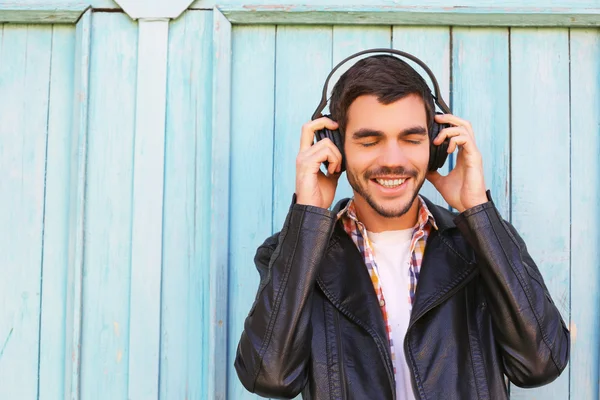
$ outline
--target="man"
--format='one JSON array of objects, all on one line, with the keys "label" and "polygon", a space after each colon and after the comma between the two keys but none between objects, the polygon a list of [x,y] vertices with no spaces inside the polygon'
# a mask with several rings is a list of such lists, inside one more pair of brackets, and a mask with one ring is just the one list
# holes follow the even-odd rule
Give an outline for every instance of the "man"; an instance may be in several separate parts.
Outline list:
[{"label": "man", "polygon": [[[570,335],[522,239],[510,224],[502,220],[485,187],[481,157],[470,123],[450,114],[436,116],[432,95],[420,75],[397,57],[382,55],[360,60],[343,75],[334,88],[329,106],[334,120],[323,117],[303,125],[296,165],[296,192],[282,230],[260,245],[254,261],[262,278],[256,299],[247,317],[234,364],[240,380],[247,389],[262,396],[291,398],[300,393],[307,399],[508,399],[504,376],[519,387],[536,387],[557,379],[569,361]],[[455,168],[446,176],[427,169],[430,153],[429,132],[434,122],[451,124],[432,141],[436,146],[449,139],[448,154],[459,149]],[[343,137],[344,160],[354,197],[339,202],[332,212],[328,210],[334,198],[343,154],[328,138],[313,144],[313,133],[322,128],[339,129]],[[458,213],[454,214],[417,194],[427,178]],[[328,161],[328,175],[320,172],[321,163]]]}]

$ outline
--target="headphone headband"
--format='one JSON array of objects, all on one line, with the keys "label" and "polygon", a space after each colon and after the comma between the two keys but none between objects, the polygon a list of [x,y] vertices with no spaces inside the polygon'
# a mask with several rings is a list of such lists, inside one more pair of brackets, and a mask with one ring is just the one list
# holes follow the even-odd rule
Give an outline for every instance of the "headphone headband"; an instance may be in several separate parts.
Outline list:
[{"label": "headphone headband", "polygon": [[350,60],[361,55],[371,53],[390,53],[405,57],[417,63],[429,76],[433,83],[435,96],[433,96],[435,101],[443,112],[451,114],[451,110],[443,100],[440,91],[438,83],[434,75],[425,63],[416,57],[408,53],[399,50],[382,48],[376,48],[374,49],[364,50],[349,56],[336,65],[327,77],[323,89],[321,100],[312,117],[313,120],[319,117],[321,113],[327,104],[327,96],[328,82],[337,69],[345,63]]}]

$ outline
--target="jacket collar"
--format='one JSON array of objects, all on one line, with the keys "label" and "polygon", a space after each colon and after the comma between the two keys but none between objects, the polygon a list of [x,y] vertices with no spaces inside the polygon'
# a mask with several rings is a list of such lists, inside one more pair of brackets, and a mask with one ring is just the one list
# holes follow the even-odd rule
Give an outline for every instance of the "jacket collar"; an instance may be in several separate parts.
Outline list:
[{"label": "jacket collar", "polygon": [[427,206],[435,221],[439,231],[442,232],[447,231],[445,230],[456,228],[456,224],[454,223],[454,219],[455,215],[446,209],[436,205],[431,202],[430,200],[423,196],[421,196]]}]

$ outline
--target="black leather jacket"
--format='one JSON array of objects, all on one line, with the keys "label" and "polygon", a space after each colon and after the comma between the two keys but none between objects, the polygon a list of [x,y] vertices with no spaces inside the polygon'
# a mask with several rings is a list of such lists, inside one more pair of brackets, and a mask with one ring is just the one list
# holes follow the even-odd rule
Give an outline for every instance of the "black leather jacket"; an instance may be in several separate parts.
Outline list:
[{"label": "black leather jacket", "polygon": [[[511,225],[501,219],[492,201],[469,209],[457,216],[425,199],[439,229],[432,231],[428,239],[409,325],[403,347],[412,375],[413,390],[417,399],[508,399],[504,374],[518,387],[542,386],[556,379],[567,365],[570,346],[569,332],[551,298],[538,269],[528,253],[525,244]],[[333,211],[293,203],[281,232],[267,239],[257,251],[255,260],[261,279],[256,299],[247,317],[237,351],[235,366],[239,378],[247,390],[263,396],[291,398],[302,392],[304,399],[395,399],[395,387],[389,344],[378,301],[361,254],[336,218],[336,212],[345,204],[342,200]]]}]

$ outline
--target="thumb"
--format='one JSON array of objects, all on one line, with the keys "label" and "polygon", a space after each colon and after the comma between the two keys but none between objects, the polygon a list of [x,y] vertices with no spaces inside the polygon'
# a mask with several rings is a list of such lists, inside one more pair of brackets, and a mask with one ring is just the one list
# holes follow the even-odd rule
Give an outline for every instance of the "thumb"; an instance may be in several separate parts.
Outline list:
[{"label": "thumb", "polygon": [[435,188],[439,191],[439,186],[443,177],[438,171],[432,171],[428,173],[427,172],[426,179],[428,180],[432,183]]}]

